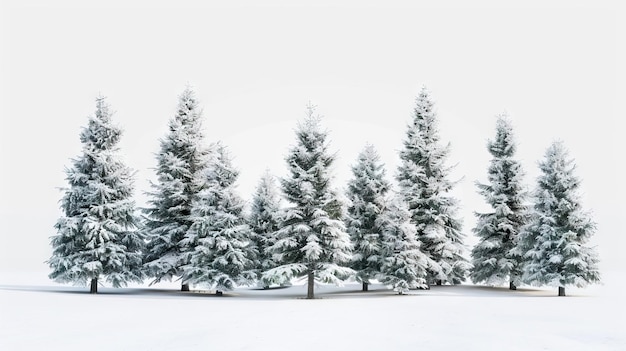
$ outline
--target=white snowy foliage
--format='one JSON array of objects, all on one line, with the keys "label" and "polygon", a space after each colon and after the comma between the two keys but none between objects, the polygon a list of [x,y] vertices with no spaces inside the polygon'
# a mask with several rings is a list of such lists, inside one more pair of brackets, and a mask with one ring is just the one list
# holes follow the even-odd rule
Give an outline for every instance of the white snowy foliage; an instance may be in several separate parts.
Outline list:
[{"label": "white snowy foliage", "polygon": [[150,197],[149,206],[145,211],[144,229],[148,242],[144,257],[144,265],[148,274],[157,282],[163,280],[170,280],[175,276],[182,276],[182,266],[187,263],[184,253],[190,250],[189,242],[181,242],[191,225],[190,215],[193,202],[205,186],[204,173],[209,161],[209,150],[204,144],[204,136],[202,132],[202,116],[194,92],[188,88],[180,95],[177,113],[169,122],[169,131],[160,143],[160,150],[157,156],[157,182],[152,184],[153,191],[148,193]]},{"label": "white snowy foliage", "polygon": [[[276,263],[271,252],[267,249],[275,244],[277,239],[276,234],[283,217],[283,212],[280,205],[280,198],[274,177],[270,173],[266,171],[258,185],[252,201],[251,213],[247,219],[253,233],[252,236],[253,245],[258,253],[257,270],[260,273],[266,270],[276,267]],[[260,283],[264,286],[269,286],[270,282],[265,280],[260,275]]]},{"label": "white snowy foliage", "polygon": [[477,219],[477,225],[473,230],[479,240],[472,252],[472,262],[473,266],[471,277],[474,283],[484,282],[491,285],[499,285],[506,282],[511,282],[517,285],[521,279],[523,258],[518,248],[519,232],[528,220],[529,209],[526,203],[526,192],[522,182],[524,173],[519,162],[514,159],[516,147],[511,123],[505,115],[500,115],[496,123],[496,138],[488,142],[487,146],[492,157],[488,170],[488,184],[477,183],[480,193],[491,207],[493,212],[483,213],[476,213]]},{"label": "white snowy foliage", "polygon": [[417,97],[413,121],[408,127],[404,147],[400,152],[401,163],[396,176],[402,197],[408,206],[412,220],[417,229],[417,237],[421,244],[422,251],[428,255],[431,260],[428,270],[427,282],[440,281],[455,284],[463,282],[471,266],[464,257],[466,249],[463,243],[464,236],[461,232],[462,222],[456,215],[457,207],[457,200],[448,194],[455,183],[447,180],[450,170],[445,164],[449,151],[449,145],[441,147],[436,122],[436,115],[433,104],[425,87]]},{"label": "white snowy foliage", "polygon": [[317,281],[334,282],[347,278],[353,271],[346,267],[350,262],[352,244],[343,224],[344,210],[343,205],[336,191],[331,187],[332,179],[330,169],[335,157],[329,153],[326,139],[327,133],[321,130],[319,117],[314,116],[314,109],[309,106],[307,117],[298,127],[296,131],[297,143],[290,151],[286,159],[290,173],[288,177],[281,179],[281,187],[288,205],[279,229],[276,233],[276,241],[269,249],[278,266],[263,273],[263,279],[276,283],[285,282],[295,277],[300,277],[312,273]]},{"label": "white snowy foliage", "polygon": [[420,243],[417,239],[415,226],[411,222],[411,216],[403,200],[396,196],[386,200],[386,204],[377,220],[377,224],[382,230],[382,235],[379,254],[381,264],[377,278],[380,282],[389,286],[400,294],[407,293],[410,288],[422,288],[426,286],[427,268],[433,263],[430,259],[420,248]]},{"label": "white snowy foliage", "polygon": [[356,279],[361,282],[368,283],[380,273],[382,259],[380,255],[382,234],[382,230],[378,220],[385,205],[385,196],[390,188],[390,184],[385,178],[385,171],[378,155],[373,146],[368,144],[359,155],[356,164],[352,168],[353,178],[348,182],[347,193],[349,204],[345,220],[347,231],[350,235],[353,246],[353,254],[351,266],[356,272]]},{"label": "white snowy foliage", "polygon": [[57,235],[51,238],[53,253],[48,263],[52,270],[50,277],[56,281],[83,284],[93,279],[97,280],[102,276],[115,287],[124,286],[129,282],[141,282],[144,276],[141,269],[143,242],[141,234],[137,231],[138,219],[135,214],[135,205],[132,199],[134,187],[131,170],[121,161],[118,144],[122,133],[121,129],[113,125],[108,105],[103,97],[96,98],[96,114],[89,117],[88,124],[81,132],[82,154],[74,160],[71,168],[66,169],[66,179],[69,185],[61,202],[63,214],[56,224]]},{"label": "white snowy foliage", "polygon": [[539,165],[542,173],[538,179],[533,214],[530,223],[522,230],[520,247],[526,260],[523,277],[525,282],[535,285],[546,285],[563,287],[570,285],[581,287],[600,280],[597,255],[592,248],[585,246],[595,230],[595,224],[587,213],[583,212],[577,191],[581,182],[574,174],[575,167],[562,143],[556,141],[546,150],[545,158]]},{"label": "white snowy foliage", "polygon": [[183,272],[183,280],[191,284],[199,285],[219,290],[231,290],[237,286],[250,285],[256,278],[256,247],[251,244],[252,232],[243,214],[244,202],[236,193],[235,184],[239,172],[233,168],[230,157],[223,145],[217,144],[215,150],[215,156],[204,171],[206,184],[192,203],[190,219],[191,223],[190,227],[181,243],[190,249],[185,253],[187,263],[182,266]]}]

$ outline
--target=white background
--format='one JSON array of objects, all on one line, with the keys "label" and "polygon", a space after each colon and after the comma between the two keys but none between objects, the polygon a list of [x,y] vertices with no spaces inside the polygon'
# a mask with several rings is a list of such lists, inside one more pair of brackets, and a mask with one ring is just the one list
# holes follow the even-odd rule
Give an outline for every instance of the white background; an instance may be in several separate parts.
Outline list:
[{"label": "white background", "polygon": [[527,173],[526,182],[532,190],[538,172],[536,163],[553,140],[563,140],[577,162],[583,202],[599,225],[593,244],[598,246],[604,270],[621,269],[620,249],[625,245],[623,224],[625,194],[623,183],[625,61],[624,13],[611,1],[526,2],[511,7],[495,2],[454,2],[437,5],[420,2],[307,2],[295,6],[286,1],[236,2],[157,2],[5,1],[1,4],[0,87],[0,271],[48,271],[44,262],[50,255],[49,237],[55,234],[53,225],[61,213],[58,203],[65,185],[64,170],[80,152],[79,132],[94,109],[97,94],[105,95],[116,112],[113,119],[125,130],[121,146],[125,162],[136,171],[137,203],[144,206],[159,143],[176,108],[177,98],[188,83],[194,88],[203,108],[207,141],[222,140],[230,149],[240,170],[239,191],[248,200],[265,168],[280,176],[285,173],[284,156],[294,141],[293,129],[304,114],[307,102],[317,105],[338,157],[335,167],[336,185],[342,188],[359,151],[369,140],[383,157],[391,181],[417,94],[425,84],[437,106],[442,140],[451,143],[450,165],[457,164],[452,178],[461,180],[454,193],[459,199],[469,248],[476,241],[470,232],[475,222],[472,212],[487,209],[473,182],[485,181],[489,157],[485,142],[494,135],[495,115],[507,111],[513,121],[518,143],[518,155]]}]

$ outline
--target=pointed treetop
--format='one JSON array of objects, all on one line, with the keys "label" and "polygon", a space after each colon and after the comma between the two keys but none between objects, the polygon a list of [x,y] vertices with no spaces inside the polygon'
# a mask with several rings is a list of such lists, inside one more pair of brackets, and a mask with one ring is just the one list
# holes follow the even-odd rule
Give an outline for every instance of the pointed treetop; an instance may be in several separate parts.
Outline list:
[{"label": "pointed treetop", "polygon": [[96,110],[95,117],[104,122],[105,120],[106,122],[110,121],[112,113],[109,111],[110,107],[106,100],[107,98],[101,94],[99,94],[96,98]]},{"label": "pointed treetop", "polygon": [[416,138],[421,139],[428,144],[435,144],[439,142],[439,137],[437,127],[437,121],[435,108],[434,104],[426,87],[423,87],[416,99],[415,104],[413,118],[410,124],[408,132],[408,139],[407,141],[409,144],[417,142]]},{"label": "pointed treetop", "polygon": [[496,136],[494,140],[488,140],[488,148],[491,154],[497,157],[507,156],[511,156],[516,152],[516,147],[512,124],[512,123],[506,112],[497,116],[496,127]]},{"label": "pointed treetop", "polygon": [[557,141],[553,141],[546,151],[547,160],[548,159],[567,159],[569,155],[569,151],[561,140],[555,140]]},{"label": "pointed treetop", "polygon": [[311,131],[320,133],[323,132],[319,130],[321,125],[321,121],[322,117],[318,114],[316,114],[316,110],[317,106],[309,102],[306,107],[306,116],[303,122],[298,123],[299,130],[304,131]]},{"label": "pointed treetop", "polygon": [[232,157],[227,147],[223,143],[218,141],[214,146],[216,154],[216,161],[217,161],[214,165],[215,169],[214,169],[217,179],[221,186],[225,188],[234,185],[239,175],[239,171],[235,168],[232,161]]},{"label": "pointed treetop", "polygon": [[[421,90],[419,94],[416,99],[416,106],[414,110],[416,117],[421,117],[425,118],[430,117],[430,118],[434,117],[434,104],[431,99],[428,89],[424,86]],[[431,121],[434,122],[434,119]]]},{"label": "pointed treetop", "polygon": [[106,100],[106,97],[100,95],[96,99],[96,110],[94,115],[88,117],[88,125],[81,130],[80,137],[81,143],[83,143],[85,147],[100,149],[113,149],[118,143],[122,134],[122,130],[111,122],[111,116],[110,107]]},{"label": "pointed treetop", "polygon": [[372,159],[379,159],[379,156],[373,144],[367,142],[364,147],[359,156],[359,159],[365,159],[363,158]]},{"label": "pointed treetop", "polygon": [[547,149],[545,155],[545,159],[540,161],[539,163],[542,170],[546,171],[550,170],[555,171],[559,171],[571,173],[576,167],[574,160],[569,157],[569,152],[562,141],[558,140],[552,143]]},{"label": "pointed treetop", "polygon": [[197,120],[201,114],[200,111],[196,111],[199,104],[195,93],[191,87],[187,86],[184,91],[180,94],[179,99],[178,107],[177,116],[185,119],[187,118]]}]

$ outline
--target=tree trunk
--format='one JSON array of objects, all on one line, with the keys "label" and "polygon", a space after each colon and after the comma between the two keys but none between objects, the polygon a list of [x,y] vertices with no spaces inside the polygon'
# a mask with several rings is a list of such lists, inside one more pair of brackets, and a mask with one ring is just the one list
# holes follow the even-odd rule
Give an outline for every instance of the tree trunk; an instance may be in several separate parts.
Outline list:
[{"label": "tree trunk", "polygon": [[181,291],[190,291],[190,289],[189,284],[185,283],[182,283],[181,287]]},{"label": "tree trunk", "polygon": [[223,296],[223,292],[219,290],[216,290],[215,295],[218,296]]},{"label": "tree trunk", "polygon": [[362,284],[362,291],[366,292],[367,290],[368,292],[368,288],[369,284],[364,282]]},{"label": "tree trunk", "polygon": [[513,281],[510,281],[509,289],[512,290],[516,290],[517,288]]},{"label": "tree trunk", "polygon": [[314,299],[314,273],[313,269],[309,269],[308,272],[308,280],[307,299]]},{"label": "tree trunk", "polygon": [[442,284],[442,280],[440,279],[436,281],[436,285],[439,286],[443,285]]},{"label": "tree trunk", "polygon": [[90,293],[93,294],[97,294],[98,280],[97,278],[92,278],[90,286]]},{"label": "tree trunk", "polygon": [[565,287],[559,287],[558,290],[558,296],[566,296],[565,291]]}]

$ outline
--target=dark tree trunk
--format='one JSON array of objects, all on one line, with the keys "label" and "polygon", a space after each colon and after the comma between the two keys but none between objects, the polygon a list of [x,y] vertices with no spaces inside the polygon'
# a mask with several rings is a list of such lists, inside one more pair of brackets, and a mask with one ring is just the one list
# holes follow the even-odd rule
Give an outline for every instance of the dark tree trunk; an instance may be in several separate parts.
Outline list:
[{"label": "dark tree trunk", "polygon": [[362,284],[362,291],[366,292],[367,290],[368,292],[368,288],[369,284],[364,282]]},{"label": "dark tree trunk", "polygon": [[314,271],[311,269],[309,269],[308,274],[308,280],[307,295],[307,299],[314,299]]},{"label": "dark tree trunk", "polygon": [[218,296],[223,296],[223,292],[219,290],[216,290],[216,291],[215,295]]},{"label": "dark tree trunk", "polygon": [[436,283],[437,286],[441,286],[442,284],[442,280],[437,280]]},{"label": "dark tree trunk", "polygon": [[517,288],[513,281],[511,281],[509,287],[510,290],[516,290]]},{"label": "dark tree trunk", "polygon": [[559,287],[558,290],[558,296],[566,296],[565,291],[565,287]]},{"label": "dark tree trunk", "polygon": [[184,282],[181,286],[181,291],[190,291],[190,289],[189,284],[185,283]]},{"label": "dark tree trunk", "polygon": [[98,283],[98,279],[96,278],[92,278],[90,285],[90,293],[93,294],[97,294]]}]

